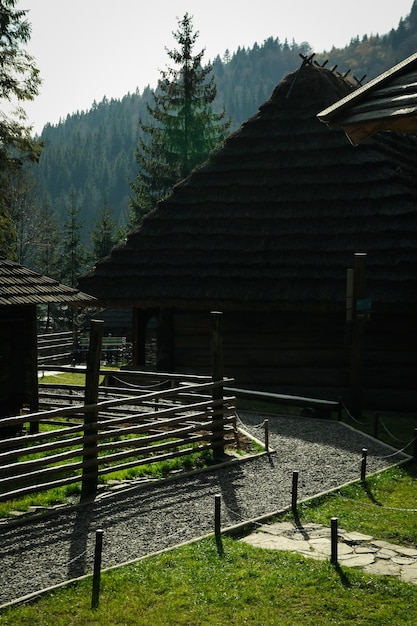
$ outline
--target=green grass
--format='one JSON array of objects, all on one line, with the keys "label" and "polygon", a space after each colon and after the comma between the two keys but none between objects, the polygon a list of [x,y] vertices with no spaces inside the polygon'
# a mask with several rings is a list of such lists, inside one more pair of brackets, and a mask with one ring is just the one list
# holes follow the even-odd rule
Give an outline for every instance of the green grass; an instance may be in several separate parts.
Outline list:
[{"label": "green grass", "polygon": [[[314,561],[291,553],[255,548],[228,537],[222,537],[220,547],[213,537],[103,574],[99,607],[91,610],[91,578],[49,594],[29,604],[3,610],[0,614],[0,623],[5,625],[80,626],[88,625],[199,626],[249,625],[256,626],[322,626],[354,624],[358,626],[414,626],[417,622],[417,586],[388,576],[369,576],[354,568],[333,566],[327,561]],[[417,545],[415,517],[403,511],[394,512],[392,508],[417,508],[417,463],[403,467],[391,469],[368,479],[365,486],[359,484],[342,490],[336,495],[318,499],[300,507],[301,521],[318,521],[328,525],[330,517],[339,516],[346,530],[358,530],[405,545]]]},{"label": "green grass", "polygon": [[[162,479],[176,472],[185,472],[203,468],[214,464],[214,458],[211,450],[205,450],[201,452],[189,454],[172,459],[139,466],[102,475],[99,479],[99,485],[104,485],[110,480],[131,480],[139,478]],[[49,507],[59,504],[69,504],[78,502],[81,489],[81,481],[73,484],[56,488],[0,503],[0,517],[11,517],[13,511],[26,512],[30,511],[32,507]],[[27,455],[31,457],[40,455]]]},{"label": "green grass", "polygon": [[417,546],[417,463],[413,462],[404,466],[393,467],[383,472],[367,478],[365,484],[358,483],[339,490],[333,495],[327,496],[298,506],[298,511],[301,522],[315,522],[328,525],[331,517],[337,517],[339,527],[372,535],[380,539],[407,546]]},{"label": "green grass", "polygon": [[250,624],[254,626],[345,625],[353,621],[355,625],[410,626],[417,622],[417,587],[385,577],[369,577],[351,569],[340,571],[326,562],[318,562],[287,553],[257,549],[229,538],[222,538],[223,555],[219,556],[214,539],[208,539],[102,575],[100,601],[97,609],[91,610],[91,579],[55,592],[34,603],[9,609],[0,614],[0,622],[5,625],[79,626],[88,625],[217,626]]}]

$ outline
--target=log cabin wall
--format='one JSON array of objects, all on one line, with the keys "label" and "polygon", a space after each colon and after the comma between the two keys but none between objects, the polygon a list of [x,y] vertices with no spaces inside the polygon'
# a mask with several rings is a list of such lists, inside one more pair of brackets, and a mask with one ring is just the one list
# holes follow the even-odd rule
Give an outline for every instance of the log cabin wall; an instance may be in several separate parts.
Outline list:
[{"label": "log cabin wall", "polygon": [[375,408],[398,410],[409,410],[415,413],[417,406],[417,354],[413,337],[415,333],[415,314],[397,311],[389,313],[375,311],[366,326],[364,341],[364,377],[365,399],[367,404]]},{"label": "log cabin wall", "polygon": [[[345,324],[344,311],[338,312],[297,312],[225,311],[223,318],[223,339],[225,375],[235,378],[236,386],[280,393],[296,394],[337,400],[340,395],[348,401],[350,390],[350,328]],[[404,410],[414,410],[416,405],[417,359],[410,337],[412,317],[403,316],[393,329],[392,316],[375,314],[367,324],[364,339],[364,405],[375,410],[393,409]],[[176,371],[198,374],[210,374],[210,317],[208,312],[176,310],[173,318],[174,340],[174,362]]]}]

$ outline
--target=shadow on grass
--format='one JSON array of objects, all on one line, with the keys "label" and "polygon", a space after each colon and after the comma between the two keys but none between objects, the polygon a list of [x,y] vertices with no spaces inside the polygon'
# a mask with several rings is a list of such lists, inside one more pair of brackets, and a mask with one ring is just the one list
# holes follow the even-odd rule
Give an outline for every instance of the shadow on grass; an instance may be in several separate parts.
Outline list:
[{"label": "shadow on grass", "polygon": [[348,576],[347,575],[343,570],[338,562],[332,565],[332,566],[339,577],[343,586],[346,588],[350,588],[352,586]]},{"label": "shadow on grass", "polygon": [[363,489],[370,501],[374,504],[379,507],[383,506],[381,502],[377,500],[373,493],[372,492],[370,487],[367,481],[365,480],[361,482],[361,485]]}]

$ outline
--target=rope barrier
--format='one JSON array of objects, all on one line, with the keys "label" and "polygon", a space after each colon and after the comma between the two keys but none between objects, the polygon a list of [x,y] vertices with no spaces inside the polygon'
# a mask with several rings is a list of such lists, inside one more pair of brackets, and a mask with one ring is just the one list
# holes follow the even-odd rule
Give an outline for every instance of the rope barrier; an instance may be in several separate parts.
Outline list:
[{"label": "rope barrier", "polygon": [[168,380],[164,381],[161,381],[152,385],[142,385],[144,386],[134,384],[114,376],[113,375],[114,380],[119,383],[129,388],[143,390],[153,389],[160,388],[164,385],[165,385],[169,382]]},{"label": "rope barrier", "polygon": [[71,565],[74,562],[80,559],[87,554],[87,550],[84,550],[84,551],[75,557],[72,558],[67,564],[67,565]]},{"label": "rope barrier", "polygon": [[390,432],[381,419],[380,418],[379,422],[383,427],[387,434],[394,440],[400,443],[407,443],[407,441],[400,439],[396,437]]},{"label": "rope barrier", "polygon": [[373,504],[369,502],[365,502],[355,499],[349,498],[343,495],[344,494],[339,494],[342,498],[348,501],[363,505],[364,506],[375,507],[382,510],[384,509],[393,511],[402,512],[413,513],[417,513],[417,509],[412,509],[395,507],[391,507],[383,505],[377,504]]},{"label": "rope barrier", "polygon": [[261,423],[254,425],[253,424],[249,425],[245,424],[241,419],[237,411],[235,411],[235,415],[240,425],[247,430],[248,430],[251,428],[256,428],[254,429],[263,428],[265,425],[265,420]]},{"label": "rope barrier", "polygon": [[342,398],[341,402],[344,409],[350,419],[356,423],[364,426],[366,423],[361,421],[357,419],[351,414],[346,405],[343,401],[343,399]]},{"label": "rope barrier", "polygon": [[387,459],[397,455],[398,454],[402,453],[413,444],[416,440],[416,438],[414,438],[405,446],[402,449],[398,450],[391,454],[383,457],[379,457],[382,459]]}]

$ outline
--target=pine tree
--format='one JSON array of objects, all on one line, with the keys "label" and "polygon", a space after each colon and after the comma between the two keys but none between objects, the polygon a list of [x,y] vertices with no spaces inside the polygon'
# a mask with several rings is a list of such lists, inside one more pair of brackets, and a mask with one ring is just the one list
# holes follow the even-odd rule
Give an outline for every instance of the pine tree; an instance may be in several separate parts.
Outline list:
[{"label": "pine tree", "polygon": [[105,204],[100,210],[98,217],[95,221],[93,230],[91,236],[92,247],[90,257],[93,262],[99,260],[108,255],[119,239],[119,235],[116,227],[116,223],[112,216],[112,213],[107,204]]},{"label": "pine tree", "polygon": [[154,103],[146,105],[149,121],[140,120],[139,127],[141,134],[136,152],[136,161],[140,169],[135,180],[130,183],[134,195],[130,199],[130,206],[132,214],[132,225],[139,224],[146,213],[153,208],[159,200],[169,194],[175,184],[190,174],[195,167],[206,160],[210,152],[222,144],[231,123],[225,119],[225,111],[217,113],[212,109],[217,90],[212,73],[213,65],[202,66],[204,49],[193,57],[193,49],[199,33],[193,31],[192,18],[187,12],[182,20],[178,20],[178,30],[172,34],[179,45],[179,49],[167,50],[168,56],[176,66],[162,71],[156,91],[152,92]]},{"label": "pine tree", "polygon": [[30,40],[30,24],[25,20],[26,10],[15,10],[16,0],[0,0],[0,7],[0,124],[0,221],[2,232],[0,239],[0,255],[16,257],[16,240],[11,217],[12,206],[15,195],[13,180],[25,161],[35,162],[40,158],[41,143],[30,139],[30,127],[25,127],[26,115],[21,106],[22,102],[33,99],[38,93],[40,82],[39,74],[32,57],[21,47]]},{"label": "pine tree", "polygon": [[82,224],[79,218],[79,214],[80,210],[75,201],[75,195],[73,191],[71,193],[70,206],[67,214],[67,218],[63,226],[62,251],[61,274],[61,281],[71,287],[76,287],[77,279],[85,268],[86,254],[85,248],[81,240],[81,232]]}]

